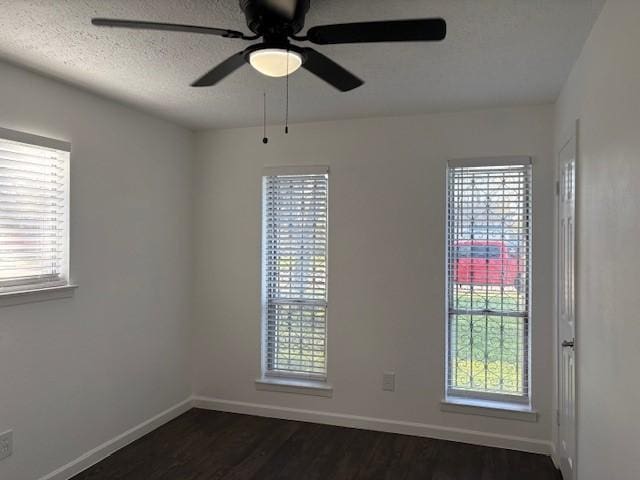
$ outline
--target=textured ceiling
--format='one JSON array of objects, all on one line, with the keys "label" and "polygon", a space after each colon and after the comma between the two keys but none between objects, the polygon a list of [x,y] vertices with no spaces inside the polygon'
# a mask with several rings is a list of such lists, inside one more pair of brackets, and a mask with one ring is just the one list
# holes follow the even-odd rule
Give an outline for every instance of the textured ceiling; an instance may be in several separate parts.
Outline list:
[{"label": "textured ceiling", "polygon": [[[498,106],[554,102],[604,0],[313,0],[306,27],[328,23],[441,16],[448,21],[448,38],[438,45],[417,43],[320,46],[316,47],[365,80],[364,86],[352,92],[342,94],[302,69],[290,77],[291,122],[371,116],[395,115]],[[268,92],[269,123],[279,123],[284,116],[284,81],[265,78],[247,66],[214,88],[196,89],[188,85],[218,62],[247,46],[246,41],[181,33],[155,32],[97,28],[90,25],[90,17],[97,16],[192,24],[247,30],[237,0],[0,0],[0,57],[144,109],[193,128],[259,125],[262,119],[262,91]]]}]

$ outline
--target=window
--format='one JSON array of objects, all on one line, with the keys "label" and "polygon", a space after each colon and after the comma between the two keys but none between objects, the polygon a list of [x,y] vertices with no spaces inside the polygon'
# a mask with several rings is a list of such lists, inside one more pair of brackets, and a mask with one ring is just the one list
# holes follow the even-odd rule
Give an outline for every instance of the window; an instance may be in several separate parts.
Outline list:
[{"label": "window", "polygon": [[291,169],[284,168],[268,169],[263,179],[263,369],[264,376],[279,376],[322,380],[326,379],[327,253],[328,211],[328,168],[307,167]]},{"label": "window", "polygon": [[69,145],[58,141],[12,131],[0,128],[0,293],[5,294],[65,285],[68,281],[68,191]]},{"label": "window", "polygon": [[529,358],[531,199],[531,161],[527,158],[457,161],[449,163],[448,174],[447,259],[447,352],[447,396],[524,403],[529,402]]}]

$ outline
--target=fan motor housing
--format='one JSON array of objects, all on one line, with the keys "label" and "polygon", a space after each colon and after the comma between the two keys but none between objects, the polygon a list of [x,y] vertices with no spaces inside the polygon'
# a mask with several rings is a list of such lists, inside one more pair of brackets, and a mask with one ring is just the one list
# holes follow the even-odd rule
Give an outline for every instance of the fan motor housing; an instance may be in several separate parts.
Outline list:
[{"label": "fan motor housing", "polygon": [[259,35],[263,35],[267,39],[273,39],[286,38],[291,35],[298,33],[304,26],[305,18],[310,6],[310,0],[298,0],[294,15],[290,18],[275,11],[267,5],[268,2],[264,0],[239,0],[240,6],[244,13],[246,18],[248,28],[253,32]]}]

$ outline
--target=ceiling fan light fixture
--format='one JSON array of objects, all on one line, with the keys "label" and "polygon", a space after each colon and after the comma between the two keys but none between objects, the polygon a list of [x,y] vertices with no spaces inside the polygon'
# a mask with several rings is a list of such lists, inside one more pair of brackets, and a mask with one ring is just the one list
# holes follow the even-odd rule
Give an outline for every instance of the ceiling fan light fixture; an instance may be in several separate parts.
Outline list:
[{"label": "ceiling fan light fixture", "polygon": [[249,61],[253,68],[264,75],[272,77],[283,77],[292,74],[302,66],[303,60],[301,55],[295,51],[278,48],[265,48],[254,51],[249,54]]}]

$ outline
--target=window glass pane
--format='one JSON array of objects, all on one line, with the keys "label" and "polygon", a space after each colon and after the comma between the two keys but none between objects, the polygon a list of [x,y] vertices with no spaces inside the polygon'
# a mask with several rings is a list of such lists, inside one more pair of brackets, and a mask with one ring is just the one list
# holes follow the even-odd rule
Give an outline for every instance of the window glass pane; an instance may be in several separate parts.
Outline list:
[{"label": "window glass pane", "polygon": [[0,292],[8,292],[62,284],[66,283],[67,251],[68,243],[66,213],[68,206],[68,190],[67,186],[68,152],[8,140],[0,139]]},{"label": "window glass pane", "polygon": [[263,232],[264,243],[265,333],[265,373],[273,375],[319,377],[326,377],[327,244],[327,225],[328,175],[282,175],[264,177]]},{"label": "window glass pane", "polygon": [[530,223],[531,213],[531,165],[498,166],[450,167],[448,171],[448,256],[447,260],[448,294],[448,394],[498,399],[506,397],[528,399],[529,311]]}]

